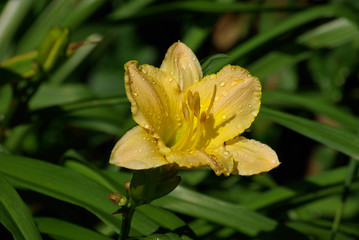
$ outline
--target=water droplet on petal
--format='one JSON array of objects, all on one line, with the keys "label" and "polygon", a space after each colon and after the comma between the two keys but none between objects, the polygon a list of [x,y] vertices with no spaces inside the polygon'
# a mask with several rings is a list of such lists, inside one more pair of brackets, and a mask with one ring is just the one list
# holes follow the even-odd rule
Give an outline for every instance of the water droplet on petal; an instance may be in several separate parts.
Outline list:
[{"label": "water droplet on petal", "polygon": [[229,151],[224,151],[223,154],[227,156],[229,155]]},{"label": "water droplet on petal", "polygon": [[143,68],[141,69],[144,74],[146,74],[148,72]]},{"label": "water droplet on petal", "polygon": [[171,78],[169,78],[168,81],[171,82],[174,80]]},{"label": "water droplet on petal", "polygon": [[228,118],[227,117],[224,113],[222,116],[223,121],[224,120]]},{"label": "water droplet on petal", "polygon": [[221,81],[219,84],[219,86],[223,87],[224,85],[225,87],[225,82]]},{"label": "water droplet on petal", "polygon": [[151,128],[150,127],[147,123],[144,127],[147,129]]}]

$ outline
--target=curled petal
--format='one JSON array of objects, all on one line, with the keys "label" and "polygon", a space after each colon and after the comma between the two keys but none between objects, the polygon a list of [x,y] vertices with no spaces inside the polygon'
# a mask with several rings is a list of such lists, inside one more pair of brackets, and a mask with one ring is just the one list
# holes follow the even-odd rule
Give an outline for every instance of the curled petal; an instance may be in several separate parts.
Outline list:
[{"label": "curled petal", "polygon": [[280,164],[276,152],[268,146],[255,140],[247,139],[243,137],[238,137],[226,143],[226,149],[233,155],[234,165],[234,169],[232,174],[247,175],[251,175],[269,171],[276,167]]},{"label": "curled petal", "polygon": [[176,42],[169,48],[167,52],[164,60],[161,65],[160,69],[170,74],[172,78],[176,81],[181,90],[182,91],[186,91],[185,90],[196,82],[198,82],[202,79],[203,75],[201,67],[197,58],[190,48],[189,48],[184,44],[180,42]]},{"label": "curled petal", "polygon": [[110,157],[110,163],[118,166],[136,170],[153,168],[168,164],[168,163],[163,156],[159,151],[157,142],[145,129],[140,126],[136,126],[127,132],[116,144],[113,150]]},{"label": "curled petal", "polygon": [[173,126],[178,104],[176,99],[179,97],[180,91],[176,84],[173,82],[169,81],[169,76],[159,69],[149,65],[138,66],[137,61],[131,61],[125,64],[125,81],[126,93],[131,103],[131,108],[134,120],[143,127],[150,130],[150,132],[155,134],[163,138],[170,137],[175,129],[176,128],[168,128],[168,126]]},{"label": "curled petal", "polygon": [[206,152],[210,157],[211,161],[209,166],[211,167],[216,174],[217,175],[224,174],[225,176],[229,176],[233,170],[234,166],[233,157],[231,153],[226,149],[225,149],[224,145],[222,145],[214,149],[207,149]]},{"label": "curled petal", "polygon": [[189,89],[193,92],[198,91],[201,99],[202,110],[208,110],[208,118],[206,122],[205,129],[206,135],[202,142],[206,142],[207,146],[213,145],[218,146],[242,133],[245,129],[249,127],[258,113],[260,107],[261,87],[259,80],[255,77],[251,76],[248,71],[238,66],[227,65],[218,73],[207,76],[200,82]]}]

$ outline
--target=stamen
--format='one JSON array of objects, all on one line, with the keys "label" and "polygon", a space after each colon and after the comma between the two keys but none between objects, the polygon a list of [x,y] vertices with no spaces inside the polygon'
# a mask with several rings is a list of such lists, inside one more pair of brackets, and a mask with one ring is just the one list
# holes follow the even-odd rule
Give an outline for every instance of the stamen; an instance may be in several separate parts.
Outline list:
[{"label": "stamen", "polygon": [[198,92],[197,91],[194,93],[193,110],[194,114],[196,117],[199,116],[200,112],[200,97]]},{"label": "stamen", "polygon": [[202,112],[201,115],[200,120],[200,124],[204,124],[206,120],[207,117],[206,112]]},{"label": "stamen", "polygon": [[214,88],[211,99],[210,103],[206,112],[207,115],[209,115],[209,113],[213,106],[216,94],[216,90],[217,90],[216,84],[215,83]]},{"label": "stamen", "polygon": [[182,108],[184,117],[186,121],[189,121],[190,115],[190,113],[187,106],[183,101],[182,104]]},{"label": "stamen", "polygon": [[192,93],[189,89],[187,92],[187,97],[188,105],[190,110],[193,110],[194,99],[192,98],[194,98]]},{"label": "stamen", "polygon": [[200,140],[203,135],[205,120],[206,122],[206,113],[204,112],[202,112],[200,116],[199,114],[197,117],[197,125],[195,135],[195,137],[192,144],[193,147],[196,147]]}]

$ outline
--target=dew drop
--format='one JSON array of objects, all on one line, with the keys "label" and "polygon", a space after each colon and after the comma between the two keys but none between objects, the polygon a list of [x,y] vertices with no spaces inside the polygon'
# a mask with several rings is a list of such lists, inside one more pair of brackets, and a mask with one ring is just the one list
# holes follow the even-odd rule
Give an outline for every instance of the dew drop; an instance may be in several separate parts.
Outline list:
[{"label": "dew drop", "polygon": [[227,156],[229,155],[229,151],[224,151],[223,154]]},{"label": "dew drop", "polygon": [[225,87],[225,82],[221,81],[219,84],[219,86],[223,87],[224,85]]},{"label": "dew drop", "polygon": [[251,108],[252,108],[252,104],[249,104],[248,107]]},{"label": "dew drop", "polygon": [[171,78],[169,78],[168,81],[171,82],[174,80]]},{"label": "dew drop", "polygon": [[151,128],[150,127],[147,123],[144,127],[147,129]]},{"label": "dew drop", "polygon": [[134,96],[138,96],[138,93],[136,92],[134,92]]},{"label": "dew drop", "polygon": [[147,72],[146,70],[142,68],[143,69],[141,69],[144,74],[148,73]]},{"label": "dew drop", "polygon": [[224,113],[222,116],[223,121],[224,120],[228,118],[227,117]]}]

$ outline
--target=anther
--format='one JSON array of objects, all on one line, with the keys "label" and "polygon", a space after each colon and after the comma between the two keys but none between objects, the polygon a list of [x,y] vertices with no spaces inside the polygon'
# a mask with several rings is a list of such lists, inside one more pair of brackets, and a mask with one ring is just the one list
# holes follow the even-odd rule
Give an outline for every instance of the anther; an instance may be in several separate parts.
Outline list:
[{"label": "anther", "polygon": [[196,117],[199,116],[200,112],[200,97],[198,92],[196,91],[194,94],[193,99],[194,97],[193,104],[193,108],[194,114]]},{"label": "anther", "polygon": [[204,124],[207,118],[206,112],[202,112],[201,114],[200,121],[201,124]]},{"label": "anther", "polygon": [[183,102],[182,103],[182,108],[184,117],[187,122],[189,119],[189,115],[190,115],[187,105]]},{"label": "anther", "polygon": [[192,92],[189,90],[187,92],[187,97],[188,105],[191,111],[192,109],[193,111],[193,107],[194,101]]}]

